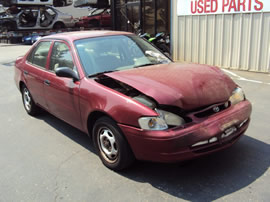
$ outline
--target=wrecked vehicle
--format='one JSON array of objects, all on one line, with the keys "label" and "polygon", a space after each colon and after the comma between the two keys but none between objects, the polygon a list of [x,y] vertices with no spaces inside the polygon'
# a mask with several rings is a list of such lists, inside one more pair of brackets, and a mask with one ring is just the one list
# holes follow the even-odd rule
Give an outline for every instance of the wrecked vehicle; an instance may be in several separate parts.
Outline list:
[{"label": "wrecked vehicle", "polygon": [[102,31],[82,31],[57,34],[40,39],[29,51],[25,56],[17,59],[15,65],[15,82],[22,95],[23,106],[28,114],[35,115],[43,108],[54,115],[91,136],[100,158],[105,166],[116,171],[130,166],[135,159],[159,162],[176,162],[194,158],[224,149],[235,143],[247,129],[250,121],[251,109],[251,104],[246,98],[243,90],[217,67],[195,64],[180,64],[174,63],[149,43],[134,34],[124,32]]},{"label": "wrecked vehicle", "polygon": [[8,9],[6,10],[1,4],[0,6],[0,32],[6,32],[4,31],[14,30],[16,28],[16,24],[14,16],[10,13]]},{"label": "wrecked vehicle", "polygon": [[84,28],[93,27],[106,27],[111,26],[111,16],[110,9],[106,8],[107,9],[96,9],[87,16],[81,17],[78,22],[76,22],[75,26],[78,27],[86,27]]},{"label": "wrecked vehicle", "polygon": [[54,29],[71,28],[75,26],[75,22],[72,15],[67,14],[63,13],[52,7],[48,6],[44,7],[32,7],[34,8],[29,7],[22,9],[22,11],[16,16],[17,28],[18,30],[33,29]]},{"label": "wrecked vehicle", "polygon": [[[72,15],[67,14],[63,13],[52,7],[48,6],[43,6],[41,7],[22,7],[19,9],[17,14],[9,15],[8,22],[11,22],[10,23],[2,23],[4,27],[7,27],[7,30],[11,31],[18,30],[39,30],[56,29],[71,28],[75,26],[75,20],[74,20]],[[5,22],[8,20],[6,19],[5,18]]]}]

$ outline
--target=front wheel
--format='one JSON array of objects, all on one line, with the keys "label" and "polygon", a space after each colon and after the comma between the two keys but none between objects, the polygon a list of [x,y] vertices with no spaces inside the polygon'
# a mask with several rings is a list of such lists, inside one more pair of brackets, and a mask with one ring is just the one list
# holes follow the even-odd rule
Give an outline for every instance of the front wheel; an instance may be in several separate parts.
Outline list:
[{"label": "front wheel", "polygon": [[39,108],[34,102],[30,93],[30,92],[26,86],[23,86],[21,90],[22,94],[22,98],[24,107],[26,111],[29,115],[33,116],[38,114],[40,110]]},{"label": "front wheel", "polygon": [[113,120],[107,117],[103,117],[98,119],[95,124],[93,130],[93,141],[97,150],[99,156],[105,166],[113,170],[121,170],[128,167],[133,163],[135,159],[131,150],[128,143],[117,125]]}]

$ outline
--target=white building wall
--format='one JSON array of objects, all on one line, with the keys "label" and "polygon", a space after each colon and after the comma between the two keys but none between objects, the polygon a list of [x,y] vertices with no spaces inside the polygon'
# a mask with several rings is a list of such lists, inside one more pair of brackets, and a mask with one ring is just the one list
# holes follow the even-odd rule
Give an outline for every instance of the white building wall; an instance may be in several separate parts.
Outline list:
[{"label": "white building wall", "polygon": [[239,70],[245,70],[270,73],[270,12],[252,13],[222,14],[201,15],[177,16],[177,0],[172,0],[172,29],[171,33],[173,58],[176,61],[183,61],[220,66],[221,67]]}]

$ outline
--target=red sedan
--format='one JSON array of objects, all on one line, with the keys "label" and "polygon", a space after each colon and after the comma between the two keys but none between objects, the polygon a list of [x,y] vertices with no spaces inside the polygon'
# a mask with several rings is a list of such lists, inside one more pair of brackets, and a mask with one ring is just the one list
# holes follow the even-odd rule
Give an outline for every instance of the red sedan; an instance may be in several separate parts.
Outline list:
[{"label": "red sedan", "polygon": [[87,28],[96,27],[107,27],[111,26],[111,16],[110,9],[97,9],[87,16],[81,17],[77,23],[74,25],[77,27],[83,27]]},{"label": "red sedan", "polygon": [[251,104],[246,98],[242,89],[236,84],[217,67],[195,64],[178,64],[173,62],[150,44],[134,34],[124,32],[102,31],[81,31],[83,32],[64,33],[44,37],[35,44],[24,57],[16,59],[15,82],[22,95],[23,104],[28,114],[35,115],[43,108],[52,114],[91,136],[102,162],[108,167],[114,170],[118,170],[128,167],[135,159],[160,162],[174,162],[190,159],[214,152],[228,147],[235,143],[246,130],[249,124],[251,111]]}]

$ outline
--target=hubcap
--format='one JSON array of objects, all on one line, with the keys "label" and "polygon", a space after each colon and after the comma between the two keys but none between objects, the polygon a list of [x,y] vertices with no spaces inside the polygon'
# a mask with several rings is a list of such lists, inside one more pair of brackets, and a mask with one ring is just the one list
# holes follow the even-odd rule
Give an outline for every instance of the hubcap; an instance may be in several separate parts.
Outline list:
[{"label": "hubcap", "polygon": [[111,163],[113,163],[117,160],[118,154],[118,148],[116,140],[114,135],[111,130],[110,130],[107,128],[101,128],[98,133],[98,144],[99,148],[101,151],[101,153],[106,160]]},{"label": "hubcap", "polygon": [[31,109],[31,99],[30,94],[28,90],[28,89],[25,88],[23,94],[25,109],[26,107],[27,111],[30,111]]}]

